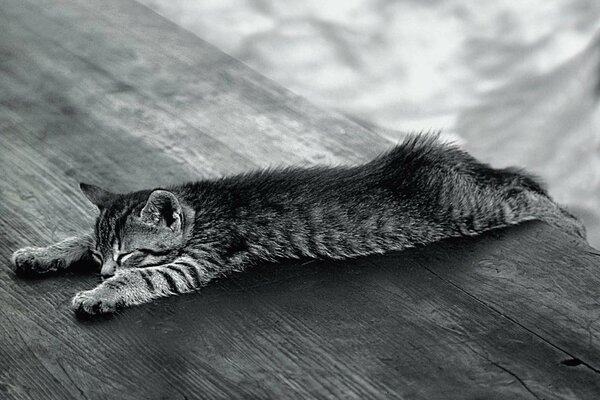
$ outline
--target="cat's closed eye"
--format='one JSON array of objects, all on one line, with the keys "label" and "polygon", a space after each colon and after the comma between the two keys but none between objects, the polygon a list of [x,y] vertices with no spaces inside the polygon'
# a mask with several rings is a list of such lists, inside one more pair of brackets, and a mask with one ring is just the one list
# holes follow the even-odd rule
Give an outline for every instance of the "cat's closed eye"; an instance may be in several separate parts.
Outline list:
[{"label": "cat's closed eye", "polygon": [[104,264],[103,263],[103,258],[100,252],[96,250],[91,250],[91,255],[94,261],[95,262],[100,265]]},{"label": "cat's closed eye", "polygon": [[136,250],[128,252],[119,254],[117,257],[116,261],[117,265],[121,266],[121,264],[131,257],[132,256],[133,256],[136,251],[134,251]]},{"label": "cat's closed eye", "polygon": [[141,249],[137,249],[137,251],[151,255],[156,256],[163,256],[168,254],[172,252],[171,251],[170,249],[162,250],[155,250],[147,248],[139,248]]},{"label": "cat's closed eye", "polygon": [[157,251],[150,249],[144,249],[135,249],[124,252],[119,253],[115,261],[118,266],[126,268],[131,266],[140,267],[146,267],[157,263],[162,261],[164,257],[168,252]]}]

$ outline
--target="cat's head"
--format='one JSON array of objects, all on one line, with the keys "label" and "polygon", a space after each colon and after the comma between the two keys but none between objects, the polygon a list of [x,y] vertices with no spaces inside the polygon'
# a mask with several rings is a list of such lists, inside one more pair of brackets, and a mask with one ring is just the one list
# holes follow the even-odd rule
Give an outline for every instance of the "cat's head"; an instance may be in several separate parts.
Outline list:
[{"label": "cat's head", "polygon": [[80,187],[85,196],[101,210],[95,225],[96,246],[94,254],[102,264],[101,273],[103,277],[113,276],[118,268],[143,267],[164,264],[174,259],[175,255],[182,245],[184,228],[186,221],[180,202],[176,195],[170,191],[159,189],[151,191],[143,191],[124,194],[115,194],[92,185],[81,183]]}]

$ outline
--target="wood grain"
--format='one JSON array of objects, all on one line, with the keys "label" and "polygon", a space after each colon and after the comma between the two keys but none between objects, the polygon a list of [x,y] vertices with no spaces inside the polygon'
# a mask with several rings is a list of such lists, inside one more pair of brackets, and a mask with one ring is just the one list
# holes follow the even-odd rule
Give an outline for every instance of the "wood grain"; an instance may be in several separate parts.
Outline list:
[{"label": "wood grain", "polygon": [[205,399],[267,398],[428,399],[596,399],[600,390],[598,328],[598,253],[581,242],[575,242],[544,224],[532,223],[475,238],[455,239],[398,254],[339,262],[311,261],[265,265],[214,283],[201,292],[124,311],[112,317],[88,321],[76,320],[67,306],[73,293],[96,285],[98,276],[73,273],[44,280],[19,280],[6,269],[12,251],[26,245],[44,245],[90,228],[95,211],[78,192],[77,182],[85,181],[122,191],[214,176],[275,164],[352,163],[363,161],[390,146],[382,138],[341,117],[313,106],[133,1],[96,1],[4,0],[0,5],[0,261],[0,346],[0,399]]},{"label": "wood grain", "polygon": [[[535,232],[535,237],[529,240],[530,246],[525,246],[518,230],[494,232],[495,236],[502,239],[504,246],[491,250],[485,241],[473,240],[467,256],[461,257],[442,247],[437,251],[428,252],[421,264],[442,280],[471,296],[494,312],[504,315],[557,348],[578,359],[596,372],[600,372],[600,347],[596,342],[600,335],[600,309],[598,301],[600,284],[600,252],[556,230],[542,228]],[[442,263],[432,263],[433,258],[439,261],[452,260],[451,266],[446,266]],[[531,244],[535,245],[533,255]]]}]

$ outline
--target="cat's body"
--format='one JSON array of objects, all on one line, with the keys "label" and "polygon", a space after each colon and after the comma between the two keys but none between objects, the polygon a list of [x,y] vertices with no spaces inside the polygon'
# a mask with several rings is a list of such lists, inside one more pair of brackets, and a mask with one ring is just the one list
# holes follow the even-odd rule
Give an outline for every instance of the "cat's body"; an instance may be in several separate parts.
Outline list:
[{"label": "cat's body", "polygon": [[453,236],[470,235],[532,219],[542,220],[580,237],[585,237],[585,229],[574,217],[555,204],[535,179],[514,169],[497,170],[478,162],[466,153],[452,146],[441,144],[431,137],[415,136],[379,158],[361,166],[267,170],[209,181],[204,181],[166,188],[116,195],[88,185],[82,185],[82,190],[100,209],[95,235],[71,239],[47,248],[26,248],[15,253],[13,259],[17,271],[39,273],[69,267],[75,260],[92,255],[102,264],[103,283],[94,289],[77,294],[73,300],[75,310],[89,314],[112,312],[118,307],[147,302],[155,298],[196,290],[214,278],[259,262],[303,257],[340,259],[399,250]]}]

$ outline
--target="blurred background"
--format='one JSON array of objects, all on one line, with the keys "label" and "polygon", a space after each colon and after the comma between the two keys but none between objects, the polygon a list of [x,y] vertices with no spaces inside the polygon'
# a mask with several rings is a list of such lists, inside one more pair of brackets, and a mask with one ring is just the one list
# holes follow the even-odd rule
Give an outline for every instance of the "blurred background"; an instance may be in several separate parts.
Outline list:
[{"label": "blurred background", "polygon": [[525,167],[546,181],[554,198],[582,218],[588,228],[590,244],[600,248],[600,51],[600,0],[544,0],[477,2],[466,0],[308,0],[293,2],[265,0],[140,0],[147,6],[289,89],[324,107],[336,110],[393,142],[399,141],[407,132],[440,130],[445,137],[455,141],[477,157],[498,167],[516,165]]}]

